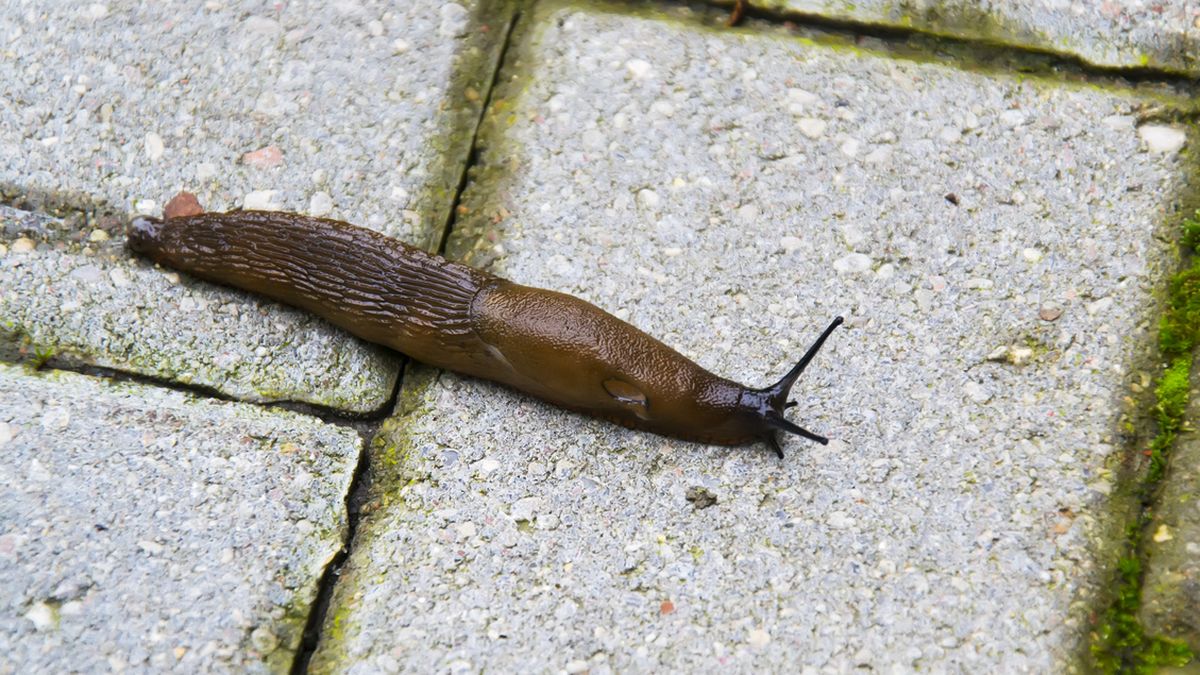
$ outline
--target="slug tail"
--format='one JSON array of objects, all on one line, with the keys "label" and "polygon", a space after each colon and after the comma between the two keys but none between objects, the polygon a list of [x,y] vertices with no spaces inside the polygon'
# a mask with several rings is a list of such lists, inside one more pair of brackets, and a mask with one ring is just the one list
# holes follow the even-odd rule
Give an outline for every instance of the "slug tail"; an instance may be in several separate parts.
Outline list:
[{"label": "slug tail", "polygon": [[127,242],[130,249],[137,253],[150,254],[159,246],[162,231],[163,221],[157,218],[146,216],[138,216],[129,223],[127,234]]}]

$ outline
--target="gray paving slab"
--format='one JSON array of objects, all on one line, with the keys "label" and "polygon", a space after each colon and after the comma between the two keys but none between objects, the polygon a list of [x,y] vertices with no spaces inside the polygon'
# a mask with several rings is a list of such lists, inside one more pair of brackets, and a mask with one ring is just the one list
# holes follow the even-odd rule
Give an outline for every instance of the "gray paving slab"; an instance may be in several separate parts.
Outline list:
[{"label": "gray paving slab", "polygon": [[245,672],[286,671],[293,660],[323,569],[343,544],[346,531],[345,498],[362,444],[356,432],[295,413],[203,399],[171,390],[132,384],[117,384],[62,371],[39,372],[0,363],[0,563],[0,673],[65,672]]},{"label": "gray paving slab", "polygon": [[[69,206],[122,218],[132,212],[155,213],[180,189],[191,190],[210,211],[237,207],[280,208],[348,219],[420,245],[438,244],[469,149],[474,126],[511,11],[506,4],[471,1],[398,5],[379,1],[263,3],[253,2],[33,2],[8,0],[0,5],[0,193],[14,204],[33,211]],[[19,278],[4,278],[8,305],[22,310],[0,316],[43,342],[71,348],[80,358],[140,373],[204,385],[238,397],[300,400],[362,412],[378,408],[391,392],[398,363],[336,332],[318,328],[296,313],[279,312],[239,294],[166,281],[113,246],[102,247],[109,261],[71,251],[28,258]],[[140,306],[136,354],[105,341],[106,331],[57,316],[41,293],[47,286],[62,288],[61,267],[99,280],[77,282],[79,312],[92,316],[130,316]],[[343,370],[341,391],[313,391],[311,372]],[[238,311],[236,321],[193,320],[195,303]],[[271,363],[245,358],[245,352],[285,341],[293,346]],[[96,227],[119,239],[117,223],[87,221],[72,235],[86,241]],[[132,282],[115,293],[103,288],[112,274]],[[23,247],[18,233],[0,243],[10,250]]]},{"label": "gray paving slab", "polygon": [[545,4],[523,19],[480,140],[484,151],[448,248],[452,255],[525,283],[580,295],[657,336],[714,372],[754,385],[775,381],[835,314],[848,319],[800,383],[793,418],[834,439],[826,448],[791,439],[782,462],[764,448],[715,448],[634,432],[562,411],[490,384],[421,368],[406,376],[399,409],[373,444],[374,494],[335,592],[313,672],[539,670],[577,672],[682,671],[1045,671],[1075,667],[1097,586],[1107,582],[1103,541],[1123,524],[1108,516],[1123,439],[1117,432],[1135,360],[1146,352],[1184,174],[1185,130],[1136,120],[1140,102],[1130,91],[986,75],[766,33],[711,31],[680,12],[637,17]]},{"label": "gray paving slab", "polygon": [[1200,384],[1193,375],[1193,387],[1186,416],[1191,424],[1179,435],[1171,452],[1170,467],[1153,511],[1153,518],[1147,530],[1145,573],[1140,617],[1148,633],[1185,640],[1194,652],[1200,652],[1200,616],[1196,613],[1200,604],[1200,435],[1194,426],[1200,418]]},{"label": "gray paving slab", "polygon": [[222,289],[131,258],[119,233],[116,241],[104,235],[75,242],[54,235],[69,232],[71,226],[60,219],[0,206],[0,227],[14,234],[7,244],[0,244],[0,350],[10,358],[53,359],[53,363],[96,365],[214,389],[226,395],[252,401],[297,400],[355,412],[374,412],[389,400],[398,374],[396,354],[362,342],[310,315],[236,291]]},{"label": "gray paving slab", "polygon": [[1002,2],[978,2],[974,0],[922,0],[915,2],[897,2],[893,0],[750,0],[749,5],[767,11],[813,15],[839,20],[909,29],[972,40],[981,40],[1071,56],[1098,66],[1155,69],[1177,73],[1200,74],[1200,3],[1193,0],[1167,0],[1160,2],[1143,2],[1136,0],[1006,0]]}]

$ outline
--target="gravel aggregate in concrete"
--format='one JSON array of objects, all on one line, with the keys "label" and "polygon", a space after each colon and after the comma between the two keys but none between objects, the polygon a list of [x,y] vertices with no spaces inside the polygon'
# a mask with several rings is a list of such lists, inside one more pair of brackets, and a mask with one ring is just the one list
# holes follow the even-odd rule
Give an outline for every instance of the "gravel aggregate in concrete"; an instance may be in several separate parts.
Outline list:
[{"label": "gravel aggregate in concrete", "polygon": [[794,13],[901,28],[1063,54],[1099,66],[1154,69],[1193,75],[1200,75],[1200,3],[1195,0],[1170,0],[1159,2],[1092,0],[1008,0],[983,4],[974,0],[923,0],[919,2],[897,2],[890,0],[750,0],[750,6],[775,12]]},{"label": "gravel aggregate in concrete", "polygon": [[[0,11],[0,197],[33,212],[75,208],[122,220],[132,212],[154,214],[180,189],[195,192],[206,209],[277,208],[342,218],[427,247],[440,243],[479,113],[512,10],[511,3],[469,1],[398,4],[376,1],[262,3],[254,2],[53,2],[6,0]],[[115,240],[94,255],[45,246],[19,232],[1,240],[0,315],[7,332],[81,361],[212,388],[227,395],[255,400],[299,400],[361,413],[375,410],[391,396],[398,360],[298,313],[150,268],[131,259]],[[123,237],[120,226],[109,222],[104,233],[117,241]]]},{"label": "gravel aggregate in concrete", "polygon": [[1200,383],[1193,375],[1193,387],[1186,417],[1193,427],[1183,431],[1172,448],[1168,473],[1153,510],[1153,518],[1146,532],[1146,563],[1140,617],[1148,633],[1185,640],[1194,652],[1200,653],[1200,615],[1196,612],[1200,604],[1200,435],[1194,428],[1200,417]]},{"label": "gravel aggregate in concrete", "polygon": [[748,34],[699,28],[684,9],[667,17],[631,17],[543,3],[521,26],[482,133],[480,163],[449,245],[451,254],[524,283],[580,295],[646,330],[717,373],[760,387],[785,371],[832,316],[848,318],[798,386],[792,418],[835,439],[827,448],[789,438],[782,463],[762,447],[726,449],[674,441],[574,415],[486,383],[419,368],[406,378],[398,414],[385,427],[373,448],[374,496],[338,585],[314,663],[316,672],[516,670],[533,662],[546,670],[595,673],[663,670],[843,672],[849,670],[1063,670],[1077,663],[1097,585],[1107,583],[1105,538],[1120,536],[1109,502],[1122,449],[1122,398],[1147,345],[1185,175],[1183,151],[1152,152],[1138,130],[1139,100],[1130,92],[968,72],[810,43],[781,34]]},{"label": "gravel aggregate in concrete", "polygon": [[291,666],[323,569],[342,545],[346,530],[345,498],[362,444],[356,432],[293,413],[201,399],[184,393],[136,384],[116,384],[63,371],[37,371],[0,363],[0,511],[0,673],[67,672],[282,672]]},{"label": "gravel aggregate in concrete", "polygon": [[397,5],[376,0],[306,1],[269,5],[251,1],[142,3],[130,0],[90,3],[7,0],[0,17],[0,46],[8,57],[0,61],[0,184],[15,192],[49,195],[71,203],[100,205],[116,212],[155,212],[180,189],[192,190],[209,211],[250,205],[305,211],[317,195],[328,197],[330,214],[421,244],[439,241],[482,101],[479,93],[489,80],[510,10],[504,3],[438,1]]},{"label": "gravel aggregate in concrete", "polygon": [[7,251],[0,252],[0,353],[37,360],[54,357],[56,363],[96,365],[215,390],[227,396],[256,401],[300,401],[357,413],[374,412],[389,401],[398,375],[398,357],[388,350],[364,343],[316,317],[249,294],[212,285],[131,257],[124,247],[122,229],[73,230],[61,220],[0,205],[0,241],[8,241]]}]

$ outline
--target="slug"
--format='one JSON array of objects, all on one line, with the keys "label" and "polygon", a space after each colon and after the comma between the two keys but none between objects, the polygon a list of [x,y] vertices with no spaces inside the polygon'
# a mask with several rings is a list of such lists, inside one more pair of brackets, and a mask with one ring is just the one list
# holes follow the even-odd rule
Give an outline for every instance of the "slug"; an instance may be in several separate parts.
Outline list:
[{"label": "slug", "polygon": [[453,262],[369,230],[338,221],[288,213],[246,210],[207,214],[196,209],[170,218],[136,217],[129,226],[128,245],[135,252],[200,278],[254,292],[314,313],[368,341],[385,345],[424,363],[504,384],[562,407],[630,427],[697,442],[730,446],[765,441],[783,458],[776,431],[790,432],[823,444],[828,440],[783,418],[791,388],[842,318],[836,317],[794,367],[775,384],[758,390],[714,375],[642,331],[591,304],[567,294],[519,285],[469,266]]}]

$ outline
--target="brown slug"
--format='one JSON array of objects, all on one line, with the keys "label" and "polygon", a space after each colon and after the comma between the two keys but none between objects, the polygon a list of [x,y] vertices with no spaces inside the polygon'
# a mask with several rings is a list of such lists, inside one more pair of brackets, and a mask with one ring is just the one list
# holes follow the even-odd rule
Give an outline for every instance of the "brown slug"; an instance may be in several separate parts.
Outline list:
[{"label": "brown slug", "polygon": [[427,364],[504,384],[560,406],[630,427],[699,442],[728,445],[767,441],[782,458],[775,431],[787,431],[823,444],[828,440],[783,418],[790,389],[842,318],[835,318],[790,372],[772,386],[755,390],[712,374],[649,335],[589,303],[566,294],[519,285],[477,269],[445,259],[364,228],[337,221],[289,213],[246,210],[223,213],[194,213],[168,218],[137,217],[129,227],[128,246],[158,262],[208,280],[259,293],[316,314],[366,340],[385,345]]}]

